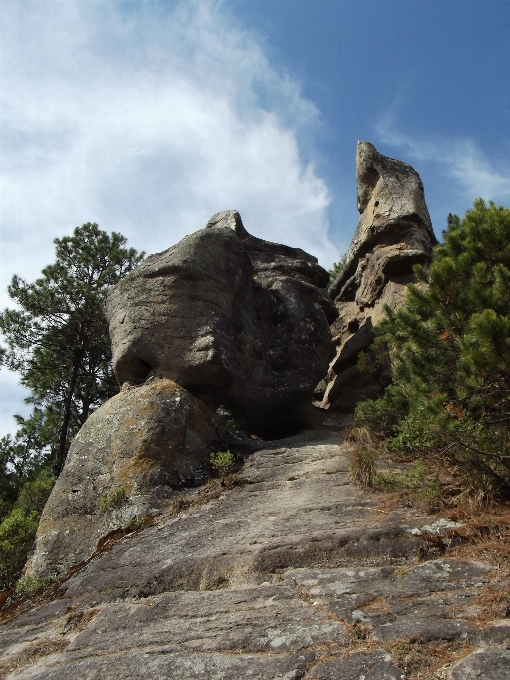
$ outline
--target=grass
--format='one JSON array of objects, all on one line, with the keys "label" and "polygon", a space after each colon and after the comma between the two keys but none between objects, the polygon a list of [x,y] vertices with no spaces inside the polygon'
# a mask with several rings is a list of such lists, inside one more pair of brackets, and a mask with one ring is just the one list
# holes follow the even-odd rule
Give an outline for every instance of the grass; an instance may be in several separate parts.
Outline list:
[{"label": "grass", "polygon": [[41,639],[36,642],[25,645],[22,649],[0,662],[0,677],[5,677],[12,672],[18,672],[27,666],[34,664],[35,662],[56,652],[62,651],[69,643],[69,639]]},{"label": "grass", "polygon": [[426,642],[419,636],[415,636],[396,639],[384,644],[379,640],[372,640],[370,627],[360,622],[350,625],[343,621],[350,634],[350,641],[349,650],[354,651],[375,650],[383,648],[392,658],[396,665],[404,671],[406,680],[436,680],[439,676],[435,673],[444,666],[449,665],[466,656],[471,650],[469,642],[465,640]]},{"label": "grass", "polygon": [[469,643],[463,640],[449,641],[442,641],[434,644],[426,643],[418,636],[395,640],[385,645],[385,649],[392,657],[397,665],[404,671],[406,680],[431,680],[437,677],[435,672],[442,667],[466,656],[470,649]]},{"label": "grass", "polygon": [[392,471],[381,471],[375,474],[373,478],[373,488],[383,491],[402,491],[417,495],[422,500],[432,504],[439,501],[441,497],[441,488],[436,478],[431,476],[427,467],[422,459],[418,459],[413,462],[410,469],[401,473],[396,473]]},{"label": "grass", "polygon": [[376,463],[380,453],[380,448],[379,443],[371,434],[367,428],[352,428],[347,434],[346,439],[352,446],[349,456],[348,461],[349,478],[352,484],[364,490],[371,489],[374,484],[374,479],[376,471]]},{"label": "grass", "polygon": [[120,487],[113,490],[105,496],[100,499],[98,506],[99,510],[104,513],[109,512],[114,509],[119,507],[124,504],[127,499],[127,495],[124,488]]},{"label": "grass", "polygon": [[227,474],[219,479],[215,478],[211,478],[207,483],[196,491],[187,494],[181,493],[171,501],[166,515],[172,517],[176,516],[192,507],[197,507],[217,498],[223,493],[236,487],[252,483],[250,480],[237,474]]}]

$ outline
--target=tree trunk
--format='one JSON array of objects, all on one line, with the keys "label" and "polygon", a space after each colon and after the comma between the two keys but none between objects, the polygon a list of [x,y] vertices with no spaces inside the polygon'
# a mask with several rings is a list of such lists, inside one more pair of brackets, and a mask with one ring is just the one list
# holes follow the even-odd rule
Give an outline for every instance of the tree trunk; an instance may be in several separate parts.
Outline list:
[{"label": "tree trunk", "polygon": [[79,358],[75,357],[71,376],[64,404],[64,409],[59,437],[58,447],[53,465],[53,474],[57,479],[62,470],[66,456],[66,448],[72,401],[76,384],[79,368]]}]

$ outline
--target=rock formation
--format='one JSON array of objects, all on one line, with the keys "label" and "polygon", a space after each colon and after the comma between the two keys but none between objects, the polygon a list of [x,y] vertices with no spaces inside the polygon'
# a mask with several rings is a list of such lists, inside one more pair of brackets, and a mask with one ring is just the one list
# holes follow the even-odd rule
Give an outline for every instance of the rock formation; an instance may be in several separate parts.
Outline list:
[{"label": "rock formation", "polygon": [[[66,464],[45,508],[27,575],[59,577],[39,598],[7,600],[2,610],[0,677],[10,680],[66,680],[77,678],[223,680],[248,677],[254,680],[401,679],[409,675],[466,680],[477,677],[496,680],[510,677],[510,626],[503,596],[510,586],[507,570],[450,552],[472,537],[472,529],[445,517],[435,521],[416,508],[394,508],[348,483],[350,444],[342,441],[341,414],[318,409],[323,423],[337,421],[337,431],[307,431],[284,440],[260,442],[234,481],[214,480],[199,489],[186,489],[205,479],[216,426],[231,408],[259,433],[303,425],[312,389],[327,368],[331,344],[329,322],[333,322],[337,352],[321,388],[324,406],[342,410],[380,389],[385,376],[363,378],[355,368],[359,351],[368,348],[386,303],[395,309],[402,302],[415,262],[427,262],[434,239],[419,177],[409,165],[380,156],[371,144],[359,142],[357,156],[360,220],[342,273],[326,294],[327,273],[305,252],[249,236],[235,210],[216,214],[205,227],[164,252],[150,257],[111,291],[107,304],[116,373],[123,390],[90,417],[73,442]],[[171,498],[175,487],[183,490],[182,499]],[[378,461],[382,468],[396,469],[390,461]]]},{"label": "rock formation", "polygon": [[360,351],[368,351],[373,339],[373,327],[381,320],[386,305],[394,310],[403,304],[408,284],[414,280],[412,265],[428,263],[432,247],[436,242],[424,197],[423,185],[417,172],[406,163],[383,156],[369,142],[358,142],[356,158],[356,173],[358,185],[358,207],[360,219],[349,249],[344,269],[330,287],[330,293],[340,314],[332,326],[335,353],[326,378],[319,383],[315,393],[322,407],[338,410],[351,410],[358,401],[380,394],[388,379],[386,371],[362,375],[356,366]]},{"label": "rock formation", "polygon": [[176,489],[206,480],[217,420],[213,418],[218,406],[230,407],[255,431],[263,434],[292,427],[303,428],[313,388],[327,369],[331,340],[329,324],[337,312],[324,287],[329,277],[313,257],[298,249],[267,242],[248,235],[236,210],[216,214],[203,228],[161,254],[153,255],[111,290],[107,303],[116,373],[123,390],[100,408],[85,423],[72,445],[63,472],[54,488],[41,519],[34,550],[27,569],[27,574],[62,574],[94,553],[100,538],[118,528],[160,509]]},{"label": "rock formation", "polygon": [[245,482],[227,490],[216,480],[215,493],[203,498],[196,488],[185,492],[190,505],[180,513],[164,512],[150,525],[119,540],[41,597],[7,612],[0,628],[0,677],[10,680],[73,680],[77,678],[113,680],[235,680],[398,680],[422,677],[455,680],[506,680],[510,675],[510,620],[500,618],[509,584],[508,572],[498,565],[454,556],[449,549],[461,535],[472,537],[472,529],[451,521],[436,521],[414,508],[402,507],[392,510],[375,496],[352,487],[348,480],[348,445],[339,445],[342,433],[308,432],[288,439],[265,443],[264,448],[249,457],[241,474]]},{"label": "rock formation", "polygon": [[123,390],[91,415],[73,441],[64,469],[55,486],[45,507],[38,529],[35,549],[27,567],[27,573],[48,576],[64,573],[93,554],[99,540],[111,531],[127,525],[133,520],[162,509],[172,493],[172,489],[206,480],[208,474],[209,458],[214,432],[211,413],[204,404],[173,382],[166,380],[155,380],[145,385]]},{"label": "rock formation", "polygon": [[331,337],[329,324],[338,314],[326,291],[328,276],[313,257],[298,249],[272,243],[250,236],[236,211],[227,211],[213,216],[205,228],[184,238],[180,243],[159,254],[153,255],[115,286],[108,297],[107,308],[113,352],[114,369],[120,384],[142,384],[150,374],[173,380],[209,404],[229,406],[256,434],[272,435],[287,428],[304,425],[304,410],[317,383],[326,372],[329,359]]}]

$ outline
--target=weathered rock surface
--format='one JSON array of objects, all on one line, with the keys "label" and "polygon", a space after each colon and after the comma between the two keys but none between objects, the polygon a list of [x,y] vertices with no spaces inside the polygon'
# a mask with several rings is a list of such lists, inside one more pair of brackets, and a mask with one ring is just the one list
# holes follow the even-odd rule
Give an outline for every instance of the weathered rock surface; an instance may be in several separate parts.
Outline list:
[{"label": "weathered rock surface", "polygon": [[380,393],[389,376],[383,368],[379,374],[361,375],[356,366],[358,353],[369,348],[373,339],[373,328],[383,317],[385,304],[394,310],[403,304],[408,284],[414,280],[412,268],[415,263],[426,264],[430,257],[432,245],[436,242],[424,197],[423,185],[417,172],[406,163],[383,156],[368,142],[358,142],[356,162],[360,219],[348,252],[345,268],[330,287],[330,293],[340,314],[332,326],[333,340],[337,348],[327,376],[316,389],[316,397],[324,408],[343,410],[352,409],[357,402]]},{"label": "weathered rock surface", "polygon": [[42,515],[37,534],[35,548],[27,567],[27,574],[48,575],[62,574],[94,553],[99,539],[111,531],[160,509],[176,488],[205,481],[208,475],[210,447],[214,434],[212,414],[205,405],[184,389],[169,380],[153,380],[142,386],[124,389],[90,416],[74,440],[63,471],[53,490]]},{"label": "weathered rock surface", "polygon": [[[241,474],[248,481],[227,491],[216,482],[219,494],[204,504],[193,504],[178,516],[162,513],[153,526],[127,536],[65,580],[50,599],[34,602],[0,628],[0,676],[10,680],[96,678],[207,680],[230,680],[234,678],[305,680],[399,680],[417,677],[403,670],[396,652],[420,638],[424,674],[435,650],[441,650],[444,660],[460,664],[447,666],[435,677],[501,679],[510,675],[510,660],[502,646],[510,637],[510,620],[492,621],[484,614],[484,601],[479,595],[487,583],[506,588],[507,584],[490,565],[438,555],[421,564],[416,557],[426,551],[431,519],[410,508],[388,512],[375,497],[354,489],[347,481],[347,448],[338,432],[310,432],[267,445],[249,457]],[[189,498],[196,497],[196,490],[188,490]]]},{"label": "weathered rock surface", "polygon": [[510,675],[510,651],[507,646],[488,649],[481,649],[476,651],[453,666],[449,674],[452,680],[477,680],[481,679],[498,680],[507,680]]},{"label": "weathered rock surface", "polygon": [[265,435],[287,427],[303,427],[304,410],[318,381],[326,372],[329,359],[331,338],[329,323],[336,317],[336,309],[325,290],[329,277],[313,257],[299,249],[271,243],[249,235],[236,211],[225,211],[212,217],[207,226],[162,253],[153,255],[121,281],[110,293],[107,304],[115,372],[120,383],[142,384],[150,374],[172,379],[200,398],[215,406],[224,405],[235,410],[248,424],[252,431]]}]

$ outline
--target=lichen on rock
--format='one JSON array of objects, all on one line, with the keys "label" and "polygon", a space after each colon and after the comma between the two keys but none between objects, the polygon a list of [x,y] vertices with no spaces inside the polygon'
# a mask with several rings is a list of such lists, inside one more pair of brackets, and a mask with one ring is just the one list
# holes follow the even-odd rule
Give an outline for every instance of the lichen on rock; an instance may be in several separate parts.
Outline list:
[{"label": "lichen on rock", "polygon": [[72,443],[64,469],[53,490],[42,515],[37,534],[35,548],[27,566],[27,574],[52,575],[62,574],[91,555],[100,539],[109,532],[161,509],[174,490],[184,485],[192,485],[205,481],[208,473],[210,444],[214,436],[212,414],[204,404],[172,381],[160,379],[151,381],[144,385],[123,390],[90,416]]}]

